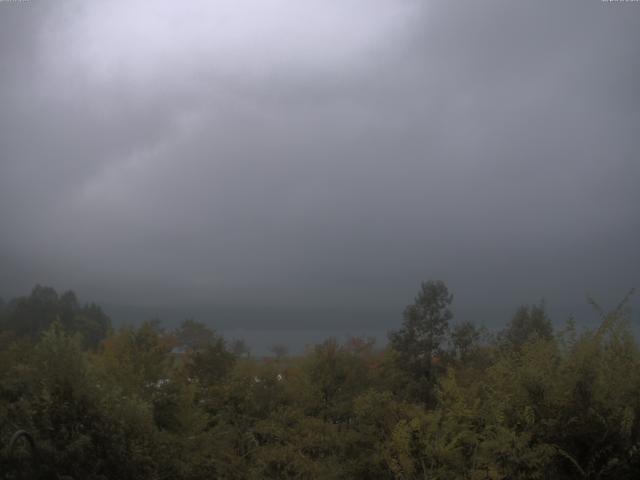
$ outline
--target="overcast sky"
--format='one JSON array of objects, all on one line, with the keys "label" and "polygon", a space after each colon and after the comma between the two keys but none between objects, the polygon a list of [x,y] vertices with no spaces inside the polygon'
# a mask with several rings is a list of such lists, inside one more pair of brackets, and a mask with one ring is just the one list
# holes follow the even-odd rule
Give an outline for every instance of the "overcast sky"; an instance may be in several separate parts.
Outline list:
[{"label": "overcast sky", "polygon": [[76,290],[82,298],[122,305],[218,304],[231,306],[399,308],[411,301],[422,279],[444,279],[464,308],[535,302],[544,296],[551,305],[581,304],[587,291],[611,303],[640,281],[640,3],[604,3],[599,0],[509,1],[469,0],[190,0],[33,1],[0,3],[0,297],[27,293],[36,282]]}]

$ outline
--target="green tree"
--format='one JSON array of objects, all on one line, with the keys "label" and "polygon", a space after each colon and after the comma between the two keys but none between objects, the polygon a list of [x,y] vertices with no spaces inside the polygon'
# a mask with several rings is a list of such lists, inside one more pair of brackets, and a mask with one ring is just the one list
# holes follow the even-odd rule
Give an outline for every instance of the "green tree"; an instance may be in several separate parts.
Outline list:
[{"label": "green tree", "polygon": [[530,306],[526,305],[519,307],[506,329],[501,332],[501,336],[503,343],[507,348],[514,349],[519,349],[529,340],[533,337],[549,340],[553,337],[553,328],[551,322],[546,313],[544,303],[538,305]]},{"label": "green tree", "polygon": [[217,337],[205,346],[196,350],[188,352],[185,364],[185,368],[190,378],[196,380],[200,385],[205,387],[222,381],[230,372],[236,361],[236,356],[230,351],[227,348],[225,340],[221,337]]},{"label": "green tree", "polygon": [[466,362],[477,351],[482,333],[482,331],[471,322],[465,321],[453,327],[450,338],[454,357],[462,362]]},{"label": "green tree", "polygon": [[207,327],[204,323],[196,321],[192,319],[187,319],[182,322],[180,326],[175,332],[176,340],[180,345],[192,350],[200,350],[216,342],[218,338],[214,331]]},{"label": "green tree", "polygon": [[442,354],[442,345],[449,327],[449,322],[453,317],[450,306],[454,297],[442,281],[423,282],[413,304],[406,307],[402,326],[400,330],[390,333],[390,342],[392,347],[397,354],[397,360],[400,367],[410,373],[417,384],[417,396],[423,401],[429,401],[433,384],[435,380],[435,357]]},{"label": "green tree", "polygon": [[146,321],[140,327],[136,328],[130,326],[121,328],[105,341],[100,356],[96,358],[96,362],[105,376],[114,381],[129,394],[135,394],[148,399],[163,381],[169,377],[171,362],[170,352],[172,343],[171,338],[163,333],[155,321]]}]

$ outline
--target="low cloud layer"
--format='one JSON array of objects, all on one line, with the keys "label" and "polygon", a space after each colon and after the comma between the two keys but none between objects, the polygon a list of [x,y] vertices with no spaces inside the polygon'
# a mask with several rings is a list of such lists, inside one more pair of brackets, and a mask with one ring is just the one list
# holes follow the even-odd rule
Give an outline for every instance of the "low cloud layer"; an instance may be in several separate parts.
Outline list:
[{"label": "low cloud layer", "polygon": [[36,282],[76,289],[82,296],[116,304],[157,305],[211,304],[260,306],[400,308],[411,299],[421,279],[441,278],[449,283],[460,304],[468,310],[547,299],[552,305],[573,306],[588,290],[611,302],[640,282],[640,135],[640,6],[586,1],[444,1],[324,0],[227,1],[47,2],[0,3],[0,296],[23,293]]}]

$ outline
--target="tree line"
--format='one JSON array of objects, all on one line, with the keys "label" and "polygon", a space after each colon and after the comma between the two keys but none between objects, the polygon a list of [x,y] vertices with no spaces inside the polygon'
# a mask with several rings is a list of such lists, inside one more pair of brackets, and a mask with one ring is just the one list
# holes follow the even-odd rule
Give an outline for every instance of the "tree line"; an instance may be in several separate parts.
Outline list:
[{"label": "tree line", "polygon": [[[625,302],[603,317],[599,329],[579,331],[571,319],[561,328],[554,328],[542,304],[519,308],[502,331],[491,333],[470,322],[454,322],[451,293],[442,281],[423,282],[413,303],[407,306],[398,329],[389,333],[389,344],[380,347],[370,338],[330,339],[310,347],[301,355],[252,356],[242,342],[230,343],[202,323],[189,319],[170,331],[156,321],[114,329],[105,313],[95,304],[80,305],[73,291],[59,295],[53,288],[37,286],[29,295],[0,304],[0,474],[5,478],[145,479],[560,479],[636,479],[640,471],[640,351],[631,330]],[[19,429],[31,433],[36,451],[23,442],[15,449],[11,438]]]}]

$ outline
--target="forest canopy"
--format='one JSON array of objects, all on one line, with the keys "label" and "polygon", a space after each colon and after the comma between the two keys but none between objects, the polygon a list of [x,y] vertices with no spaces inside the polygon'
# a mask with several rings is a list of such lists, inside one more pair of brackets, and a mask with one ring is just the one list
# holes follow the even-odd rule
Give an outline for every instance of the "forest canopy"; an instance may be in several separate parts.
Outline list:
[{"label": "forest canopy", "polygon": [[[229,342],[207,325],[190,318],[172,330],[155,321],[115,329],[99,305],[79,303],[74,292],[57,293],[53,288],[38,286],[27,296],[0,303],[0,474],[5,478],[142,479],[566,479],[636,479],[640,470],[640,350],[631,330],[625,300],[613,312],[603,313],[599,329],[579,331],[573,318],[556,329],[542,304],[521,306],[502,330],[492,333],[468,320],[458,321],[454,316],[454,297],[442,281],[424,282],[385,346],[370,338],[330,339],[307,348],[303,355],[291,355],[280,345],[268,356],[252,356],[243,341]],[[11,439],[17,431],[25,431],[34,439],[34,449],[24,440]]]}]

